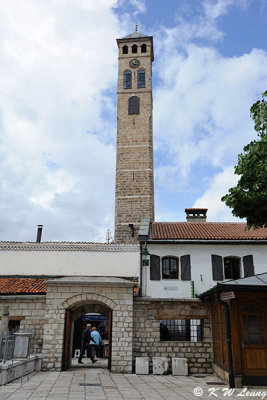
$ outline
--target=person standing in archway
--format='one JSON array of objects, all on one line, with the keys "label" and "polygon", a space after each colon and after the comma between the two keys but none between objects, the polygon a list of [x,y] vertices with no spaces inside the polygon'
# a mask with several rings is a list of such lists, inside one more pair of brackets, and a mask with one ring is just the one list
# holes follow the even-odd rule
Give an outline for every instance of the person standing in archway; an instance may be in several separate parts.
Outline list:
[{"label": "person standing in archway", "polygon": [[94,339],[91,335],[91,328],[92,328],[91,324],[87,324],[86,328],[83,332],[82,337],[82,343],[80,355],[78,361],[79,364],[83,364],[82,359],[83,353],[84,355],[85,350],[87,350],[87,358],[88,356],[91,360],[93,364],[97,361],[93,358],[90,342],[96,343]]},{"label": "person standing in archway", "polygon": [[95,343],[91,342],[92,352],[92,356],[93,354],[94,359],[96,359],[96,356],[99,352],[99,348],[101,340],[101,337],[99,333],[96,328],[97,327],[93,327],[91,332],[91,336],[95,341]]}]

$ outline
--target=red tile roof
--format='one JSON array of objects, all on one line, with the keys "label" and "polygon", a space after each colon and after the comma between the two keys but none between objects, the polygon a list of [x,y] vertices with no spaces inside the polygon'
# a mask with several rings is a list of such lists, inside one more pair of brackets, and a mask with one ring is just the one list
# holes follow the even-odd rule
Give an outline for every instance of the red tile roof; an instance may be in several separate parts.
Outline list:
[{"label": "red tile roof", "polygon": [[48,278],[14,278],[8,277],[10,278],[0,278],[0,294],[43,294],[47,292],[47,286],[44,282],[48,280]]},{"label": "red tile roof", "polygon": [[152,225],[152,239],[157,240],[179,239],[190,240],[267,240],[267,228],[245,230],[247,224],[241,223],[226,223],[204,222],[178,222],[174,223],[166,222],[154,222]]}]

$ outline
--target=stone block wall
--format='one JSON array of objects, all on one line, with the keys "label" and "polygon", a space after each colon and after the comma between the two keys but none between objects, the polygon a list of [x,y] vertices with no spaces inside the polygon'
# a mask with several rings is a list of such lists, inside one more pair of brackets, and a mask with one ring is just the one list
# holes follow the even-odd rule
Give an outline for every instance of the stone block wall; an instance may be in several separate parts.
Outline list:
[{"label": "stone block wall", "polygon": [[[188,361],[189,373],[212,373],[212,354],[211,331],[209,312],[207,306],[198,299],[178,300],[162,300],[143,298],[134,298],[134,321],[133,344],[133,355],[135,361],[135,357],[150,357],[150,359],[155,356],[162,357],[168,357],[170,362],[172,357],[176,357],[187,358]],[[185,319],[183,318],[198,319],[204,319],[203,342],[197,342],[187,341],[183,342],[179,341],[160,341],[160,320],[173,319]]]},{"label": "stone block wall", "polygon": [[1,308],[8,304],[10,314],[8,319],[20,320],[20,330],[30,332],[34,334],[33,339],[33,347],[35,351],[40,352],[42,351],[43,339],[43,332],[44,318],[46,303],[46,296],[44,295],[31,296],[25,295],[20,295],[16,296],[1,296],[0,300]]}]

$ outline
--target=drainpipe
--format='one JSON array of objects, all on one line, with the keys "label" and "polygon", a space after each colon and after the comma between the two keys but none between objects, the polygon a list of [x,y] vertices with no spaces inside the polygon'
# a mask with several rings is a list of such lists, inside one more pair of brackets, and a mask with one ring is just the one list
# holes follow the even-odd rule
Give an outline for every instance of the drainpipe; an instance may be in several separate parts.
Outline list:
[{"label": "drainpipe", "polygon": [[143,281],[142,276],[143,272],[142,257],[142,246],[143,244],[140,240],[140,278],[139,293],[139,297],[143,296],[142,295],[142,285]]},{"label": "drainpipe", "polygon": [[229,369],[229,388],[235,388],[235,383],[233,367],[233,358],[232,354],[231,337],[231,327],[230,316],[229,307],[228,303],[225,302],[220,299],[220,295],[217,290],[216,295],[216,299],[218,303],[223,305],[225,309],[226,324],[227,340],[228,359]]},{"label": "drainpipe", "polygon": [[192,281],[191,280],[190,285],[191,298],[194,298],[195,296],[194,285],[194,281]]}]

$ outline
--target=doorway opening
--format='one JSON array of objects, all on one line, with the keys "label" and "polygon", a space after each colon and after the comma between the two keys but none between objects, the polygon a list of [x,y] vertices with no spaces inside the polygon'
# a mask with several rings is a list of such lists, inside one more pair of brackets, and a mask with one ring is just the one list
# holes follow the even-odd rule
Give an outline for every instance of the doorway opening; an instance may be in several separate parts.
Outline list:
[{"label": "doorway opening", "polygon": [[[70,368],[106,368],[111,370],[112,325],[112,310],[104,304],[100,303],[90,303],[88,304],[79,305],[65,312],[65,324],[64,345],[63,364],[62,369],[66,370]],[[86,328],[87,324],[90,324],[93,330],[99,333],[101,338],[98,346],[92,346],[92,343],[89,343],[87,348],[82,355],[82,360],[83,364],[79,364],[78,361],[82,347],[82,334]],[[93,355],[97,362],[93,364],[89,357],[92,351]]]}]

